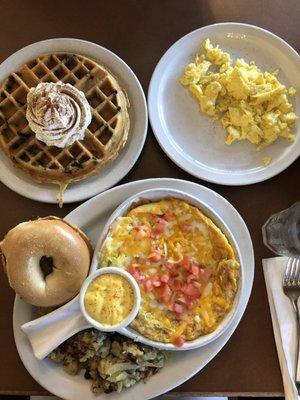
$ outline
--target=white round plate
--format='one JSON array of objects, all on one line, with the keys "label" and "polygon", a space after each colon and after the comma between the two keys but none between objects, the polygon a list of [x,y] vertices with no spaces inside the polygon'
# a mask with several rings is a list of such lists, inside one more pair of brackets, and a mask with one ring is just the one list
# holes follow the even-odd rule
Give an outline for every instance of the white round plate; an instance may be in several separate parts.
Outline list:
[{"label": "white round plate", "polygon": [[[228,329],[218,338],[213,342],[199,349],[182,352],[174,352],[163,369],[145,383],[140,383],[133,387],[120,393],[102,394],[96,397],[100,400],[110,399],[119,400],[146,400],[160,395],[176,387],[191,377],[199,371],[221,350],[235,330],[246,308],[252,288],[254,273],[254,259],[252,243],[248,230],[242,218],[229,202],[215,192],[205,187],[186,181],[163,178],[137,181],[111,189],[89,200],[67,215],[65,219],[83,229],[95,245],[108,218],[119,204],[136,193],[149,189],[162,187],[184,191],[194,196],[215,210],[224,221],[236,239],[241,255],[241,262],[244,266],[244,274],[245,287],[235,315]],[[94,400],[95,396],[90,390],[90,382],[85,380],[82,376],[69,376],[58,365],[47,359],[39,361],[34,357],[28,340],[20,328],[21,325],[33,319],[33,308],[16,296],[13,318],[14,337],[21,360],[28,371],[36,381],[40,383],[43,387],[57,396],[67,400]]]},{"label": "white round plate", "polygon": [[[148,102],[150,122],[157,139],[165,153],[180,167],[196,177],[215,183],[227,185],[243,185],[256,183],[273,177],[288,167],[300,154],[300,122],[298,118],[295,129],[296,139],[293,143],[281,138],[264,150],[257,152],[255,146],[246,141],[233,143],[230,147],[224,143],[226,134],[219,121],[213,121],[201,112],[197,101],[188,90],[178,82],[186,65],[194,60],[196,53],[202,53],[201,43],[208,37],[213,44],[219,44],[222,49],[230,53],[234,59],[243,58],[248,62],[253,60],[263,70],[272,71],[279,69],[279,80],[288,87],[292,86],[299,90],[292,102],[300,115],[300,57],[287,43],[275,35],[263,29],[251,25],[235,23],[222,23],[204,27],[190,33],[179,40],[166,52],[159,62],[154,72],[150,83],[148,95]],[[266,168],[262,161],[263,157],[271,157],[272,161]]]},{"label": "white round plate", "polygon": [[[65,38],[58,38],[38,42],[25,47],[13,54],[0,65],[0,82],[25,62],[42,54],[61,51],[81,54],[92,58],[105,66],[117,77],[121,87],[127,92],[130,103],[129,113],[130,119],[130,127],[128,141],[116,160],[110,163],[95,176],[69,185],[64,194],[64,203],[70,203],[85,200],[113,186],[127,174],[134,165],[142,150],[147,133],[148,121],[147,106],[143,90],[135,74],[125,62],[112,52],[98,45],[84,40]],[[33,180],[18,168],[14,167],[11,161],[0,150],[0,180],[11,189],[20,194],[31,199],[48,203],[57,203],[57,196],[59,189],[57,185],[38,183]]]}]

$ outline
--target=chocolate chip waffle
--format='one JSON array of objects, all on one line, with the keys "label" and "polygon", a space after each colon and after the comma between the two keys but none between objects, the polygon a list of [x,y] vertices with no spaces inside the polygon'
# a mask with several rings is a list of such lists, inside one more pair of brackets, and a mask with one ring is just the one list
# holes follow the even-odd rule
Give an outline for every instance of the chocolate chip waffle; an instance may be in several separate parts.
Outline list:
[{"label": "chocolate chip waffle", "polygon": [[[31,176],[35,181],[59,184],[62,192],[69,183],[81,180],[94,174],[110,161],[116,158],[127,139],[129,127],[128,102],[127,98],[114,76],[103,67],[92,60],[81,55],[65,53],[57,53],[49,55],[43,55],[26,63],[13,73],[3,82],[0,92],[0,146],[13,163]],[[35,87],[39,82],[59,82],[71,84],[84,93],[91,107],[92,115],[92,121],[86,130],[84,139],[64,148],[49,146],[37,139],[29,127],[26,119],[27,95],[31,87]]]}]

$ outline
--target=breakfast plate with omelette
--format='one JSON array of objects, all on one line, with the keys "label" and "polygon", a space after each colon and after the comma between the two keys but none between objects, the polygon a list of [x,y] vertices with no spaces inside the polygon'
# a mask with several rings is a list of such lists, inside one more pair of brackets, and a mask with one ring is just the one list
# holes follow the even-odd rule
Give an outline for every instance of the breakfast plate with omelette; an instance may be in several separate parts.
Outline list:
[{"label": "breakfast plate with omelette", "polygon": [[[14,332],[16,345],[20,356],[27,370],[42,386],[61,398],[69,400],[94,399],[95,393],[99,399],[107,399],[107,393],[113,392],[113,399],[126,400],[150,399],[167,391],[182,383],[201,369],[221,350],[236,328],[245,310],[252,287],[254,271],[254,260],[251,239],[246,226],[239,214],[224,198],[207,188],[190,182],[171,179],[150,179],[122,185],[101,194],[83,204],[66,217],[65,229],[69,231],[69,226],[77,227],[74,233],[85,232],[94,246],[102,234],[92,262],[91,274],[114,269],[121,272],[120,264],[128,266],[128,270],[122,272],[130,275],[140,287],[142,302],[141,310],[153,306],[158,313],[153,315],[159,324],[157,333],[160,329],[165,330],[166,343],[175,330],[175,342],[164,345],[185,349],[191,343],[214,334],[213,340],[197,349],[186,351],[164,351],[153,346],[134,341],[123,331],[119,334],[87,329],[77,334],[52,352],[49,357],[39,360],[34,354],[27,337],[20,327],[37,318],[37,310],[17,295],[14,308]],[[60,328],[68,330],[73,321],[69,318],[70,314],[66,312]],[[129,235],[136,235],[134,242],[139,249],[133,249],[125,238]],[[143,323],[133,328],[145,337],[147,332],[140,332],[145,327]],[[49,221],[39,220],[28,224],[35,227],[37,223],[49,225]],[[140,256],[138,260],[129,260],[131,251]],[[62,221],[52,220],[51,225],[62,224]],[[91,286],[88,301],[92,300],[93,291]],[[147,334],[155,340],[155,330]],[[195,339],[188,325],[193,324]],[[163,320],[164,315],[169,321],[166,326]],[[198,307],[196,315],[192,315],[195,306]],[[168,288],[172,289],[172,296],[168,296]],[[152,231],[146,229],[154,222]],[[97,269],[100,262],[104,268]],[[3,251],[8,251],[7,242]],[[7,239],[11,240],[12,236],[8,234]],[[48,248],[48,241],[43,244]],[[196,239],[184,241],[191,237]],[[177,261],[176,268],[172,264]],[[101,284],[109,284],[107,280]]]},{"label": "breakfast plate with omelette", "polygon": [[[244,287],[244,270],[238,245],[230,230],[216,212],[205,203],[185,192],[162,187],[143,191],[125,200],[112,214],[101,233],[92,259],[88,277],[82,285],[78,296],[49,314],[20,326],[22,330],[27,336],[36,357],[41,360],[74,334],[87,328],[87,324],[103,332],[117,332],[138,342],[161,350],[178,351],[196,349],[214,341],[229,327],[238,307]],[[46,253],[59,263],[60,256],[55,250],[44,247]],[[13,269],[10,260],[8,251],[5,253],[9,270]],[[66,282],[70,282],[71,277],[69,273]],[[31,222],[36,226],[37,222]]]},{"label": "breakfast plate with omelette", "polygon": [[299,79],[300,57],[289,45],[275,35],[263,29],[250,25],[235,23],[222,23],[204,27],[190,33],[179,40],[162,57],[153,74],[150,84],[148,97],[149,115],[153,130],[162,148],[173,161],[188,172],[207,181],[228,185],[242,185],[254,183],[268,179],[286,169],[300,154],[299,112],[300,108]]}]

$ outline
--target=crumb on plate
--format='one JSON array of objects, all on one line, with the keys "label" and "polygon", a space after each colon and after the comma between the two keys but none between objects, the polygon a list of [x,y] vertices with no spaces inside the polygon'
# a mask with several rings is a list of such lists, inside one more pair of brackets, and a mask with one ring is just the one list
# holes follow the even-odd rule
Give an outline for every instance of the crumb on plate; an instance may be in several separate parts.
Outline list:
[{"label": "crumb on plate", "polygon": [[271,160],[271,158],[269,157],[265,157],[264,156],[263,161],[264,166],[268,166],[270,164]]}]

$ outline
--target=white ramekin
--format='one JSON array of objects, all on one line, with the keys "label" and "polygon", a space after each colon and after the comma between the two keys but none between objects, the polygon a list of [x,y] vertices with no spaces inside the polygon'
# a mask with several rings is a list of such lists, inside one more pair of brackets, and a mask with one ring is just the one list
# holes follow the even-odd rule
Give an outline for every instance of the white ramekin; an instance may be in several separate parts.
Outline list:
[{"label": "white ramekin", "polygon": [[[84,282],[81,288],[80,293],[80,299],[79,297],[81,311],[86,320],[95,328],[101,331],[109,332],[118,331],[130,324],[134,319],[137,315],[140,307],[141,299],[140,289],[136,281],[131,274],[124,270],[119,268],[113,267],[105,267],[107,268],[102,268],[91,274]],[[114,274],[119,275],[126,279],[129,283],[133,290],[134,298],[134,305],[130,313],[127,318],[123,320],[120,324],[110,326],[104,325],[92,318],[86,310],[84,303],[85,294],[90,284],[98,277],[106,274]]]}]

